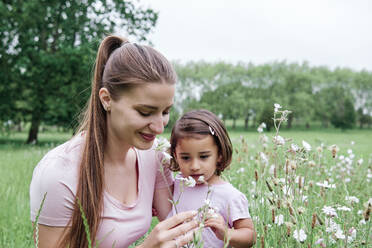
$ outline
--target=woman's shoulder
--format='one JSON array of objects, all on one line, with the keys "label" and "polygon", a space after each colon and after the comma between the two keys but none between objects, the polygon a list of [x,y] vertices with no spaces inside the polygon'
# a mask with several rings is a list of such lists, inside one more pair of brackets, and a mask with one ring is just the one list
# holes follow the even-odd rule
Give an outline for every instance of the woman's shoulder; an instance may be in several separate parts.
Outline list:
[{"label": "woman's shoulder", "polygon": [[46,154],[44,156],[36,166],[33,174],[44,174],[45,177],[52,176],[62,177],[68,175],[77,171],[78,166],[81,159],[83,146],[84,142],[84,137],[79,134],[62,144],[56,147],[51,150]]}]

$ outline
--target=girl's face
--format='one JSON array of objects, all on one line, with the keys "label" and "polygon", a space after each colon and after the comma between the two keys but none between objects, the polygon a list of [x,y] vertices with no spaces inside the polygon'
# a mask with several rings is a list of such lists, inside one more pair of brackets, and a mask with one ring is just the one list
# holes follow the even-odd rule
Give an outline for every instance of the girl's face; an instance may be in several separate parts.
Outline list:
[{"label": "girl's face", "polygon": [[204,135],[199,138],[183,138],[178,141],[176,148],[176,152],[175,156],[181,172],[185,178],[186,177],[191,176],[197,181],[200,176],[204,176],[204,180],[209,184],[217,183],[220,179],[215,173],[217,163],[221,160],[218,152],[218,148],[214,141],[213,137],[210,135]]},{"label": "girl's face", "polygon": [[132,146],[142,150],[149,149],[152,147],[156,135],[161,134],[169,120],[169,111],[173,104],[173,99],[175,91],[175,85],[166,83],[146,83],[132,88],[120,96],[120,98],[115,101],[111,100],[109,102],[111,109],[107,116],[108,139],[114,139],[119,143],[124,143],[125,145]]}]

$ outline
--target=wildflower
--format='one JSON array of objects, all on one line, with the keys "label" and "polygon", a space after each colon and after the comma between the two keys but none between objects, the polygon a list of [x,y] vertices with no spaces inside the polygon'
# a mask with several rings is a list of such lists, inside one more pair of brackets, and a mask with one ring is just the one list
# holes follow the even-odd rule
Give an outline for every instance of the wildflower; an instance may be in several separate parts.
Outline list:
[{"label": "wildflower", "polygon": [[324,213],[328,216],[332,217],[336,216],[337,218],[337,215],[336,210],[332,207],[328,206],[324,206],[322,209],[323,213]]},{"label": "wildflower", "polygon": [[319,146],[316,148],[318,153],[322,153],[323,149],[321,146]]},{"label": "wildflower", "polygon": [[190,176],[186,178],[176,178],[184,182],[185,186],[190,187],[194,187],[196,185],[196,181]]},{"label": "wildflower", "polygon": [[172,157],[169,153],[165,152],[162,152],[164,156],[161,162],[163,165],[168,164],[169,164]]},{"label": "wildflower", "polygon": [[312,160],[308,162],[308,165],[311,167],[315,167],[316,165],[315,161]]},{"label": "wildflower", "polygon": [[166,138],[160,137],[158,140],[157,146],[156,146],[155,150],[157,151],[166,152],[171,146],[169,142]]},{"label": "wildflower", "polygon": [[326,219],[326,232],[331,233],[333,233],[338,232],[336,231],[340,229],[340,225],[336,223],[331,219],[327,220],[329,219]]},{"label": "wildflower", "polygon": [[307,236],[304,230],[302,229],[298,230],[295,230],[293,234],[293,236],[297,241],[302,243],[306,240]]},{"label": "wildflower", "polygon": [[278,135],[276,135],[273,140],[275,144],[281,146],[279,145],[284,145],[285,143],[285,139],[282,137]]},{"label": "wildflower", "polygon": [[308,152],[311,150],[311,145],[305,141],[303,139],[302,144],[304,149]]},{"label": "wildflower", "polygon": [[280,104],[276,103],[274,105],[274,112],[277,113],[278,112],[281,107],[282,109],[282,106]]},{"label": "wildflower", "polygon": [[264,164],[268,164],[269,161],[268,160],[267,156],[262,152],[260,152],[260,157],[262,161]]},{"label": "wildflower", "polygon": [[336,185],[334,184],[329,184],[328,181],[324,181],[323,183],[317,182],[316,185],[324,188],[336,188]]},{"label": "wildflower", "polygon": [[362,158],[357,161],[357,165],[361,165],[363,163],[363,159]]},{"label": "wildflower", "polygon": [[353,227],[351,227],[348,231],[348,243],[351,243],[356,237],[356,229]]},{"label": "wildflower", "polygon": [[269,139],[265,134],[261,136],[260,139],[263,144],[266,144],[269,140]]},{"label": "wildflower", "polygon": [[274,220],[275,224],[277,224],[279,226],[281,226],[284,222],[284,216],[280,214],[281,215],[275,216],[275,222]]},{"label": "wildflower", "polygon": [[205,176],[199,176],[199,178],[197,180],[198,183],[206,183],[204,177]]},{"label": "wildflower", "polygon": [[331,145],[329,148],[329,151],[330,149],[332,153],[332,157],[335,158],[338,151],[339,151],[339,147],[338,146],[334,144],[335,145]]},{"label": "wildflower", "polygon": [[335,237],[338,239],[343,239],[341,240],[345,239],[345,235],[344,235],[342,230],[340,229],[338,229],[335,234]]},{"label": "wildflower", "polygon": [[299,147],[295,144],[292,143],[290,146],[289,152],[293,152],[294,153],[298,151],[299,149]]},{"label": "wildflower", "polygon": [[303,207],[298,207],[297,210],[299,214],[302,214],[307,210]]},{"label": "wildflower", "polygon": [[259,126],[257,130],[259,133],[262,133],[264,128],[266,128],[266,125],[263,121]]},{"label": "wildflower", "polygon": [[210,199],[205,199],[204,201],[204,205],[209,206],[210,206],[211,202],[210,203]]},{"label": "wildflower", "polygon": [[243,173],[245,170],[246,169],[242,167],[238,169],[237,172],[238,173]]},{"label": "wildflower", "polygon": [[351,211],[351,209],[345,206],[340,206],[342,207],[337,207],[337,210],[344,211]]}]

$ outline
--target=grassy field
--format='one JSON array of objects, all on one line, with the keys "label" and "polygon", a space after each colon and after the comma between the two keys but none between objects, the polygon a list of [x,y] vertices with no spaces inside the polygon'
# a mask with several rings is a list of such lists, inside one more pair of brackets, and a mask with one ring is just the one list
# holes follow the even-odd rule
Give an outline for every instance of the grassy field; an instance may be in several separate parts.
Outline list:
[{"label": "grassy field", "polygon": [[[367,201],[371,201],[372,159],[372,130],[354,130],[343,132],[336,130],[317,130],[315,131],[284,131],[279,134],[287,139],[284,145],[278,146],[272,143],[273,132],[266,134],[270,141],[262,142],[262,136],[256,132],[238,132],[230,131],[232,141],[236,150],[231,168],[223,175],[246,195],[250,203],[250,210],[258,235],[256,247],[309,247],[320,247],[321,243],[329,247],[371,247],[370,220],[362,222],[368,206]],[[71,137],[69,133],[40,133],[39,145],[24,145],[26,133],[15,133],[8,136],[0,136],[0,167],[2,176],[0,178],[0,247],[33,247],[29,205],[29,189],[33,168],[47,151]],[[306,232],[306,239],[301,243],[296,240],[295,230]],[[339,148],[335,159],[327,148],[335,143]],[[302,149],[302,140],[308,142],[313,148],[308,152]],[[300,149],[296,153],[288,152],[291,143],[297,144]],[[326,211],[323,206],[331,207],[336,211],[337,217]],[[355,196],[360,202],[351,202],[344,199],[348,196]],[[335,186],[327,187],[323,181]],[[277,221],[283,217],[283,224]],[[318,217],[313,221],[314,214]],[[316,147],[323,145],[322,149]]]}]

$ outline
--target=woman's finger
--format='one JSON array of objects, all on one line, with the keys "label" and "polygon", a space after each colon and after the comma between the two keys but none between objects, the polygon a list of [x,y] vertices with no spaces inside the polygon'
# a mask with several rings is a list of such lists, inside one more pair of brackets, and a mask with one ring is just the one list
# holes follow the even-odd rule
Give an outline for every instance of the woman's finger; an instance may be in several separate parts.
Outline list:
[{"label": "woman's finger", "polygon": [[195,228],[189,231],[184,235],[181,236],[175,240],[175,245],[178,245],[178,247],[181,247],[187,244],[193,240],[194,233],[199,229],[197,228]]},{"label": "woman's finger", "polygon": [[169,240],[176,239],[183,235],[184,235],[194,228],[198,227],[198,222],[195,220],[191,220],[191,221],[183,223],[171,229],[164,233],[164,237],[163,235],[164,240]]},{"label": "woman's finger", "polygon": [[173,216],[170,218],[163,221],[158,224],[158,227],[162,230],[168,230],[183,223],[187,221],[189,221],[198,213],[195,211],[186,211],[188,212],[183,212]]}]

